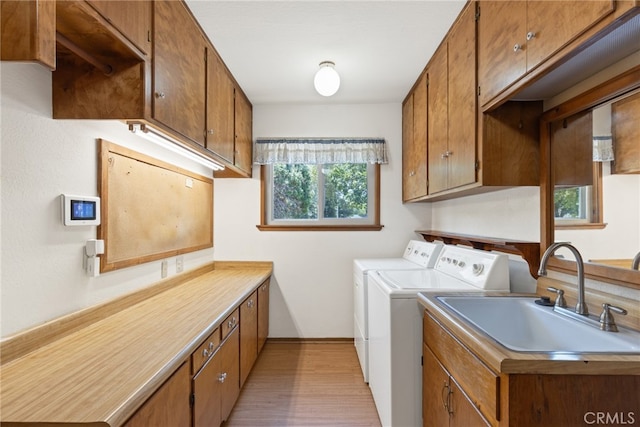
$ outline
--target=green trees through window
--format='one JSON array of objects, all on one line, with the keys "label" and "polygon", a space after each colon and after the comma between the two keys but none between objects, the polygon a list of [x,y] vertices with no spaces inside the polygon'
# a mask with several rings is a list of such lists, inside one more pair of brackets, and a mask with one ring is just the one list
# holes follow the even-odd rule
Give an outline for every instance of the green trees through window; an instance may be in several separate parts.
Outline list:
[{"label": "green trees through window", "polygon": [[295,164],[273,164],[273,220],[306,220],[340,218],[366,218],[368,214],[368,171],[367,164],[333,164],[317,165]]}]

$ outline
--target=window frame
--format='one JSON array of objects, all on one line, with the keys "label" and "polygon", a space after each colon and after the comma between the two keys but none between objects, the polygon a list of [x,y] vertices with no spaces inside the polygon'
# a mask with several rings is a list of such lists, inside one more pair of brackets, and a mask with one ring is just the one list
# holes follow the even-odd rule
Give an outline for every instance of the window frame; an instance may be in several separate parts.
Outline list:
[{"label": "window frame", "polygon": [[379,231],[384,227],[380,223],[380,164],[373,164],[373,191],[369,194],[374,196],[374,201],[369,200],[369,205],[371,209],[372,221],[366,224],[356,222],[343,219],[337,224],[318,223],[308,220],[300,220],[299,226],[290,222],[275,224],[269,222],[271,206],[269,199],[269,189],[271,185],[271,177],[269,171],[269,165],[261,165],[260,178],[261,183],[260,224],[255,227],[262,231]]}]

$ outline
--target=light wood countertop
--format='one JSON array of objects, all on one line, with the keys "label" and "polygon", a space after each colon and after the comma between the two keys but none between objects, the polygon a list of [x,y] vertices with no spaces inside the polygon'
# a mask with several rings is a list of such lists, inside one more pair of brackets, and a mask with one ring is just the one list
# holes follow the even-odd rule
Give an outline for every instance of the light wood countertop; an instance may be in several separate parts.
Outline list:
[{"label": "light wood countertop", "polygon": [[[444,326],[464,345],[496,373],[511,374],[540,374],[613,375],[640,375],[640,355],[600,354],[524,353],[512,351],[501,345],[485,334],[455,314],[436,298],[436,296],[477,295],[479,293],[449,292],[443,292],[431,291],[418,294],[418,301],[440,324]],[[508,295],[500,292],[488,292],[484,295]],[[529,294],[507,294],[512,296],[517,295],[532,296]]]},{"label": "light wood countertop", "polygon": [[222,263],[216,267],[169,289],[134,304],[6,363],[0,368],[1,388],[0,418],[3,425],[48,425],[59,424],[98,426],[118,426],[124,423],[137,409],[185,361],[204,339],[272,273],[272,263]]}]

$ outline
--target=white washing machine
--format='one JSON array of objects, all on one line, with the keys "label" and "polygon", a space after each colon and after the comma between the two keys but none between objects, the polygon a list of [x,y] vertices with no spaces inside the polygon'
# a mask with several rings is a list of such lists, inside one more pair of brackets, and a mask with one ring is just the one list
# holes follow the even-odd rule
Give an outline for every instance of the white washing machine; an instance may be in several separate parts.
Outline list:
[{"label": "white washing machine", "polygon": [[369,337],[368,326],[368,294],[367,290],[369,273],[375,270],[419,270],[433,267],[443,245],[439,243],[431,243],[424,241],[410,240],[402,256],[397,258],[355,259],[353,263],[354,307],[354,342],[365,382],[369,381],[368,375],[369,351],[368,341]]},{"label": "white washing machine", "polygon": [[507,255],[453,246],[444,246],[433,269],[384,271],[371,272],[368,285],[369,355],[369,383],[381,422],[384,427],[422,427],[422,368],[421,364],[422,348],[422,310],[417,300],[417,293],[432,289],[471,291],[498,290],[509,291],[509,275]]}]

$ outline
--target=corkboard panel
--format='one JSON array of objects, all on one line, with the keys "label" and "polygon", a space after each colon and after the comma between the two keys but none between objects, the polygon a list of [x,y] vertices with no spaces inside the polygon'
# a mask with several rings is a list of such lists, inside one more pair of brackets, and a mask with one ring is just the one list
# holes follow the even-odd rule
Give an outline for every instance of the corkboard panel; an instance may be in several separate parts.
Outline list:
[{"label": "corkboard panel", "polygon": [[99,168],[102,224],[98,228],[98,238],[105,240],[105,252],[101,259],[101,273],[201,249],[213,247],[213,179],[177,167],[103,140],[98,140],[100,147]]}]

